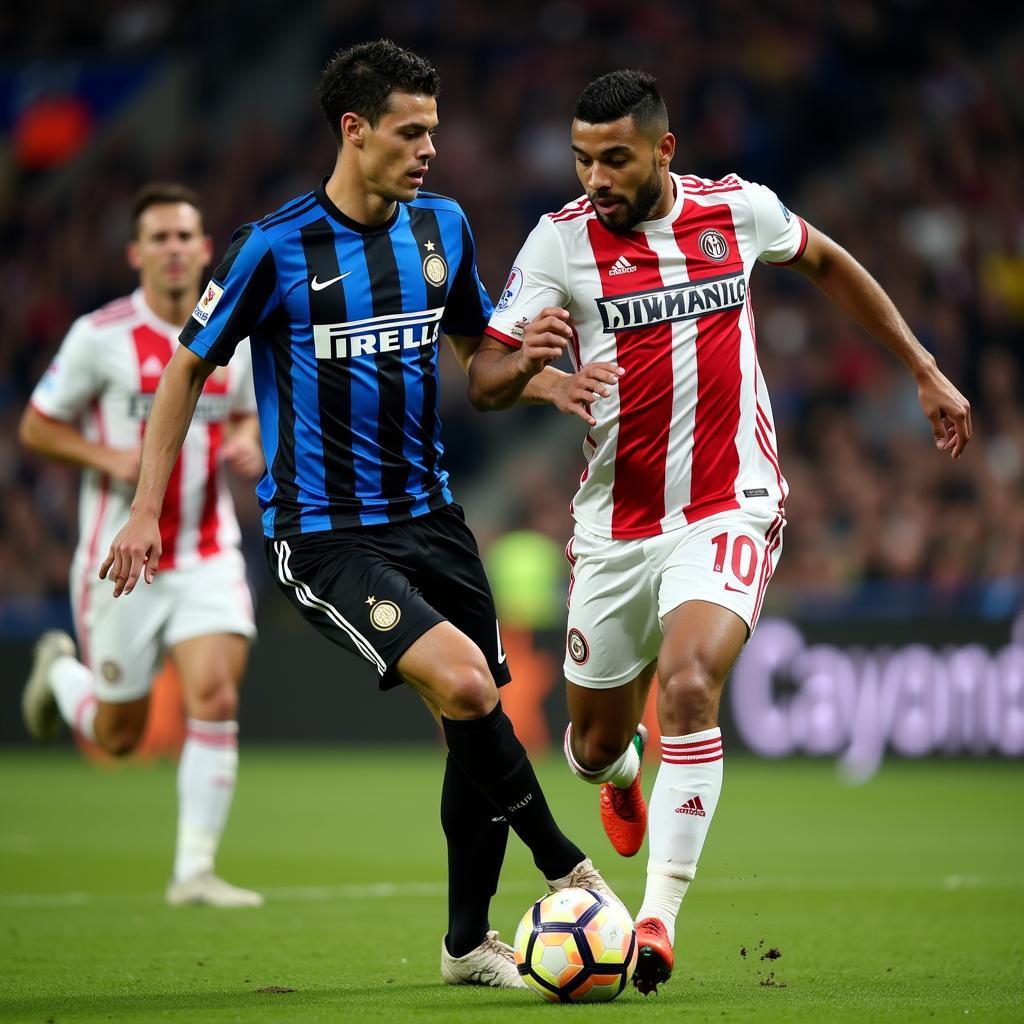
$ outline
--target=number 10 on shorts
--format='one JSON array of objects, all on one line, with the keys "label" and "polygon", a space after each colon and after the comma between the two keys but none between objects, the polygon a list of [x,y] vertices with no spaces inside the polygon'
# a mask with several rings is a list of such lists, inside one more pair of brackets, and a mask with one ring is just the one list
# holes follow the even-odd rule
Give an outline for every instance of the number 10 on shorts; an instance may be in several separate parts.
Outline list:
[{"label": "number 10 on shorts", "polygon": [[[748,536],[740,534],[734,536],[731,546],[731,570],[735,578],[745,586],[750,586],[756,574],[758,558],[757,548],[753,540]],[[726,559],[730,548],[730,537],[726,531],[710,539],[715,551],[714,572],[723,574]]]}]

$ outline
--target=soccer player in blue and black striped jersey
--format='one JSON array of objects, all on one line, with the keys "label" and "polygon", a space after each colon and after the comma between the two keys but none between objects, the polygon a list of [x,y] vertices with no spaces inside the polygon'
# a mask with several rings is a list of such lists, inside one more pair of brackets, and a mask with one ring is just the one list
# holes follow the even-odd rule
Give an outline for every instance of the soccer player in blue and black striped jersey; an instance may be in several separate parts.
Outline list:
[{"label": "soccer player in blue and black striped jersey", "polygon": [[[418,691],[442,723],[449,749],[440,815],[449,846],[449,929],[442,946],[442,975],[451,983],[522,987],[509,947],[489,931],[488,914],[511,826],[531,850],[536,864],[554,889],[577,884],[611,892],[581,850],[558,830],[525,752],[499,702],[497,687],[509,681],[492,598],[475,543],[440,466],[441,447],[437,403],[437,355],[442,334],[467,368],[493,309],[476,272],[473,235],[457,202],[419,191],[434,153],[438,76],[430,63],[386,40],[342,50],[329,62],[320,82],[321,104],[339,148],[334,172],[318,187],[238,232],[202,296],[160,384],[146,434],[139,483],[129,522],[115,540],[100,575],[109,569],[116,593],[130,593],[141,574],[150,582],[160,556],[158,516],[169,472],[206,377],[249,335],[267,473],[258,486],[268,559],[278,583],[301,614],[329,639],[375,665],[384,688],[404,682]],[[566,398],[565,376],[551,369],[531,397],[552,399],[543,382],[555,380]]]}]

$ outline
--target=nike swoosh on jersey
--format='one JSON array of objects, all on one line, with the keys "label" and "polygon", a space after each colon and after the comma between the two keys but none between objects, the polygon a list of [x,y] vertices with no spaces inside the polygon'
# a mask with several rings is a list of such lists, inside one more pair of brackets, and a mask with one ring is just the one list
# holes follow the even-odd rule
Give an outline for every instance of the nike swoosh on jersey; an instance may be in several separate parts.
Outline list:
[{"label": "nike swoosh on jersey", "polygon": [[498,622],[496,619],[496,630],[498,654],[498,664],[503,664],[506,660],[506,654],[503,647],[500,635],[500,627]]},{"label": "nike swoosh on jersey", "polygon": [[316,276],[310,281],[310,286],[313,291],[320,291],[348,276],[351,272],[351,271],[341,274],[336,277],[323,282],[319,282]]}]

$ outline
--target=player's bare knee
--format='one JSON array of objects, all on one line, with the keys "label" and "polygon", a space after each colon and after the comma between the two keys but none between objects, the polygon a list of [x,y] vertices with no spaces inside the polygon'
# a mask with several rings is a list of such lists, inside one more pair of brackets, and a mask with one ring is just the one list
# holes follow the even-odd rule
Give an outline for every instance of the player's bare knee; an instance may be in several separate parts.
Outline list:
[{"label": "player's bare knee", "polygon": [[226,681],[217,685],[207,688],[191,702],[190,714],[195,718],[206,721],[232,721],[237,717],[238,703],[238,693],[233,681]]},{"label": "player's bare knee", "polygon": [[448,696],[444,703],[443,712],[446,717],[459,720],[465,720],[483,717],[493,709],[497,701],[497,690],[485,663],[478,664],[464,664],[460,666],[453,666],[449,673],[449,680],[446,689]]},{"label": "player's bare knee", "polygon": [[579,733],[574,727],[573,734],[573,751],[581,766],[590,771],[599,771],[612,765],[623,754],[632,738],[633,732],[621,737],[617,731],[611,732],[594,729]]},{"label": "player's bare knee", "polygon": [[720,682],[702,660],[695,657],[674,667],[660,679],[661,692],[660,709],[668,721],[663,723],[684,733],[712,727],[715,723],[720,690]]},{"label": "player's bare knee", "polygon": [[102,731],[97,729],[97,741],[104,751],[116,757],[126,757],[138,747],[145,729],[133,727],[130,723],[111,727]]}]

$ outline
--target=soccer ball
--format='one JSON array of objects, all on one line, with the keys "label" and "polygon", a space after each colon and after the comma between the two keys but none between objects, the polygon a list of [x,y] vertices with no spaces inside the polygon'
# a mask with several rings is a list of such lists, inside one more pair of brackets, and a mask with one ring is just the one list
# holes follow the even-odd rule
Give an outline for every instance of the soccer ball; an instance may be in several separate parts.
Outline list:
[{"label": "soccer ball", "polygon": [[598,1002],[612,1000],[628,985],[637,961],[638,950],[633,921],[625,909],[591,889],[569,888],[550,893],[534,903],[521,920],[514,940],[514,953],[519,972],[529,987],[551,1002]]}]

